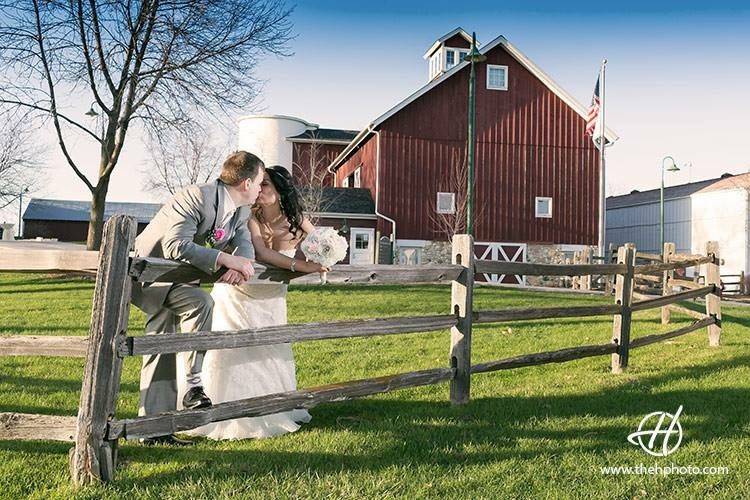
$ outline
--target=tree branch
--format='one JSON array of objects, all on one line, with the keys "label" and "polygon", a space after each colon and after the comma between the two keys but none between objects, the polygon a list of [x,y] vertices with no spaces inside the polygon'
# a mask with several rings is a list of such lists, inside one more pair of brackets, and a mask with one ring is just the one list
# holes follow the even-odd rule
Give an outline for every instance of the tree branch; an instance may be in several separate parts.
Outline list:
[{"label": "tree branch", "polygon": [[93,69],[93,65],[91,60],[89,47],[85,31],[83,7],[83,3],[82,0],[78,0],[78,19],[79,29],[83,50],[82,50],[85,60],[90,87],[92,91],[96,101],[100,107],[105,113],[110,114],[110,109],[105,104],[100,96],[96,86]]},{"label": "tree branch", "polygon": [[[101,138],[97,136],[94,132],[84,126],[62,114],[56,111],[57,116],[72,125],[78,128],[90,136],[95,140],[100,143],[102,142]],[[0,103],[22,106],[52,114],[52,110],[32,104],[14,100],[0,99]]]},{"label": "tree branch", "polygon": [[44,39],[42,29],[38,0],[33,0],[37,37],[37,42],[39,46],[40,52],[39,56],[43,66],[45,78],[47,82],[50,98],[50,110],[58,139],[58,143],[68,163],[75,173],[84,183],[89,189],[93,193],[95,189],[93,185],[81,171],[75,163],[69,153],[63,137],[56,107],[56,102],[53,82],[44,44]]}]

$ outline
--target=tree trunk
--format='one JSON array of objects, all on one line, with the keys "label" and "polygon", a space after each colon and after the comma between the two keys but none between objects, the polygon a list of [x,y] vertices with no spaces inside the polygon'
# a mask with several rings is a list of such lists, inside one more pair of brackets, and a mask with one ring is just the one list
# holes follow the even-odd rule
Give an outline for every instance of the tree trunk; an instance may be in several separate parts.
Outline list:
[{"label": "tree trunk", "polygon": [[90,211],[90,219],[87,238],[87,250],[99,250],[101,243],[103,229],[106,198],[108,190],[109,178],[100,180],[93,193]]}]

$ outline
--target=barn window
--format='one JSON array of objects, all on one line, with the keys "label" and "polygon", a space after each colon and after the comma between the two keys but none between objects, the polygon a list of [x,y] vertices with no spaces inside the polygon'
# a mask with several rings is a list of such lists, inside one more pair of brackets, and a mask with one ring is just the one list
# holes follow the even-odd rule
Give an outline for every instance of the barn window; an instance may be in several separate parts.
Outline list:
[{"label": "barn window", "polygon": [[348,188],[349,186],[349,177],[347,177],[342,180],[341,185],[342,188]]},{"label": "barn window", "polygon": [[552,197],[535,197],[535,216],[538,218],[552,218]]},{"label": "barn window", "polygon": [[455,52],[452,50],[446,50],[446,70],[450,68],[455,65]]},{"label": "barn window", "polygon": [[507,75],[508,67],[501,65],[487,65],[487,89],[498,90],[507,90],[508,88]]},{"label": "barn window", "polygon": [[352,187],[356,188],[360,188],[361,186],[361,166],[354,171],[353,176],[353,180]]},{"label": "barn window", "polygon": [[457,62],[462,62],[467,55],[468,55],[468,51],[462,51],[464,50],[460,51],[459,52],[459,61]]},{"label": "barn window", "polygon": [[437,192],[437,213],[442,214],[455,214],[455,193],[441,192]]}]

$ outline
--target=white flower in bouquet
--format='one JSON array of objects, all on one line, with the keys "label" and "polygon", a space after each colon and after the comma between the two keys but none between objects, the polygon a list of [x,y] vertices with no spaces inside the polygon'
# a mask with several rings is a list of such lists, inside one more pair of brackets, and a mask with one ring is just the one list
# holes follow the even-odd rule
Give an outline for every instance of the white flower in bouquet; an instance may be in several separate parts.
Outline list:
[{"label": "white flower in bouquet", "polygon": [[[307,260],[317,263],[324,267],[330,267],[344,259],[346,257],[348,246],[347,240],[331,228],[317,228],[305,238],[300,247]],[[326,284],[326,273],[322,273],[321,278],[321,283]]]}]

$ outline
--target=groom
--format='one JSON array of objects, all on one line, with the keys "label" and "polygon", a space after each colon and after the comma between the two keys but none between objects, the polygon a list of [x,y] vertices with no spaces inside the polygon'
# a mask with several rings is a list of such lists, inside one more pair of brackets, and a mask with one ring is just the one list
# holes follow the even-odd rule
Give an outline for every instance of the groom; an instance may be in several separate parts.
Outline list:
[{"label": "groom", "polygon": [[[222,268],[228,269],[217,281],[232,284],[244,284],[253,274],[254,252],[247,224],[251,206],[259,195],[264,169],[263,161],[251,153],[240,151],[229,156],[223,164],[219,179],[208,184],[187,186],[164,205],[135,241],[135,256],[158,257],[182,261],[210,274]],[[182,332],[210,331],[213,302],[209,294],[196,284],[146,283],[140,285],[134,283],[132,302],[146,313],[146,334]],[[144,356],[141,374],[139,415],[148,415],[175,410],[177,401],[176,368],[175,353]],[[203,408],[211,405],[211,400],[204,392],[201,380],[201,371],[205,351],[191,352],[187,368],[187,391],[183,399],[184,407],[190,409]],[[175,437],[168,434],[152,441],[179,444]]]}]

